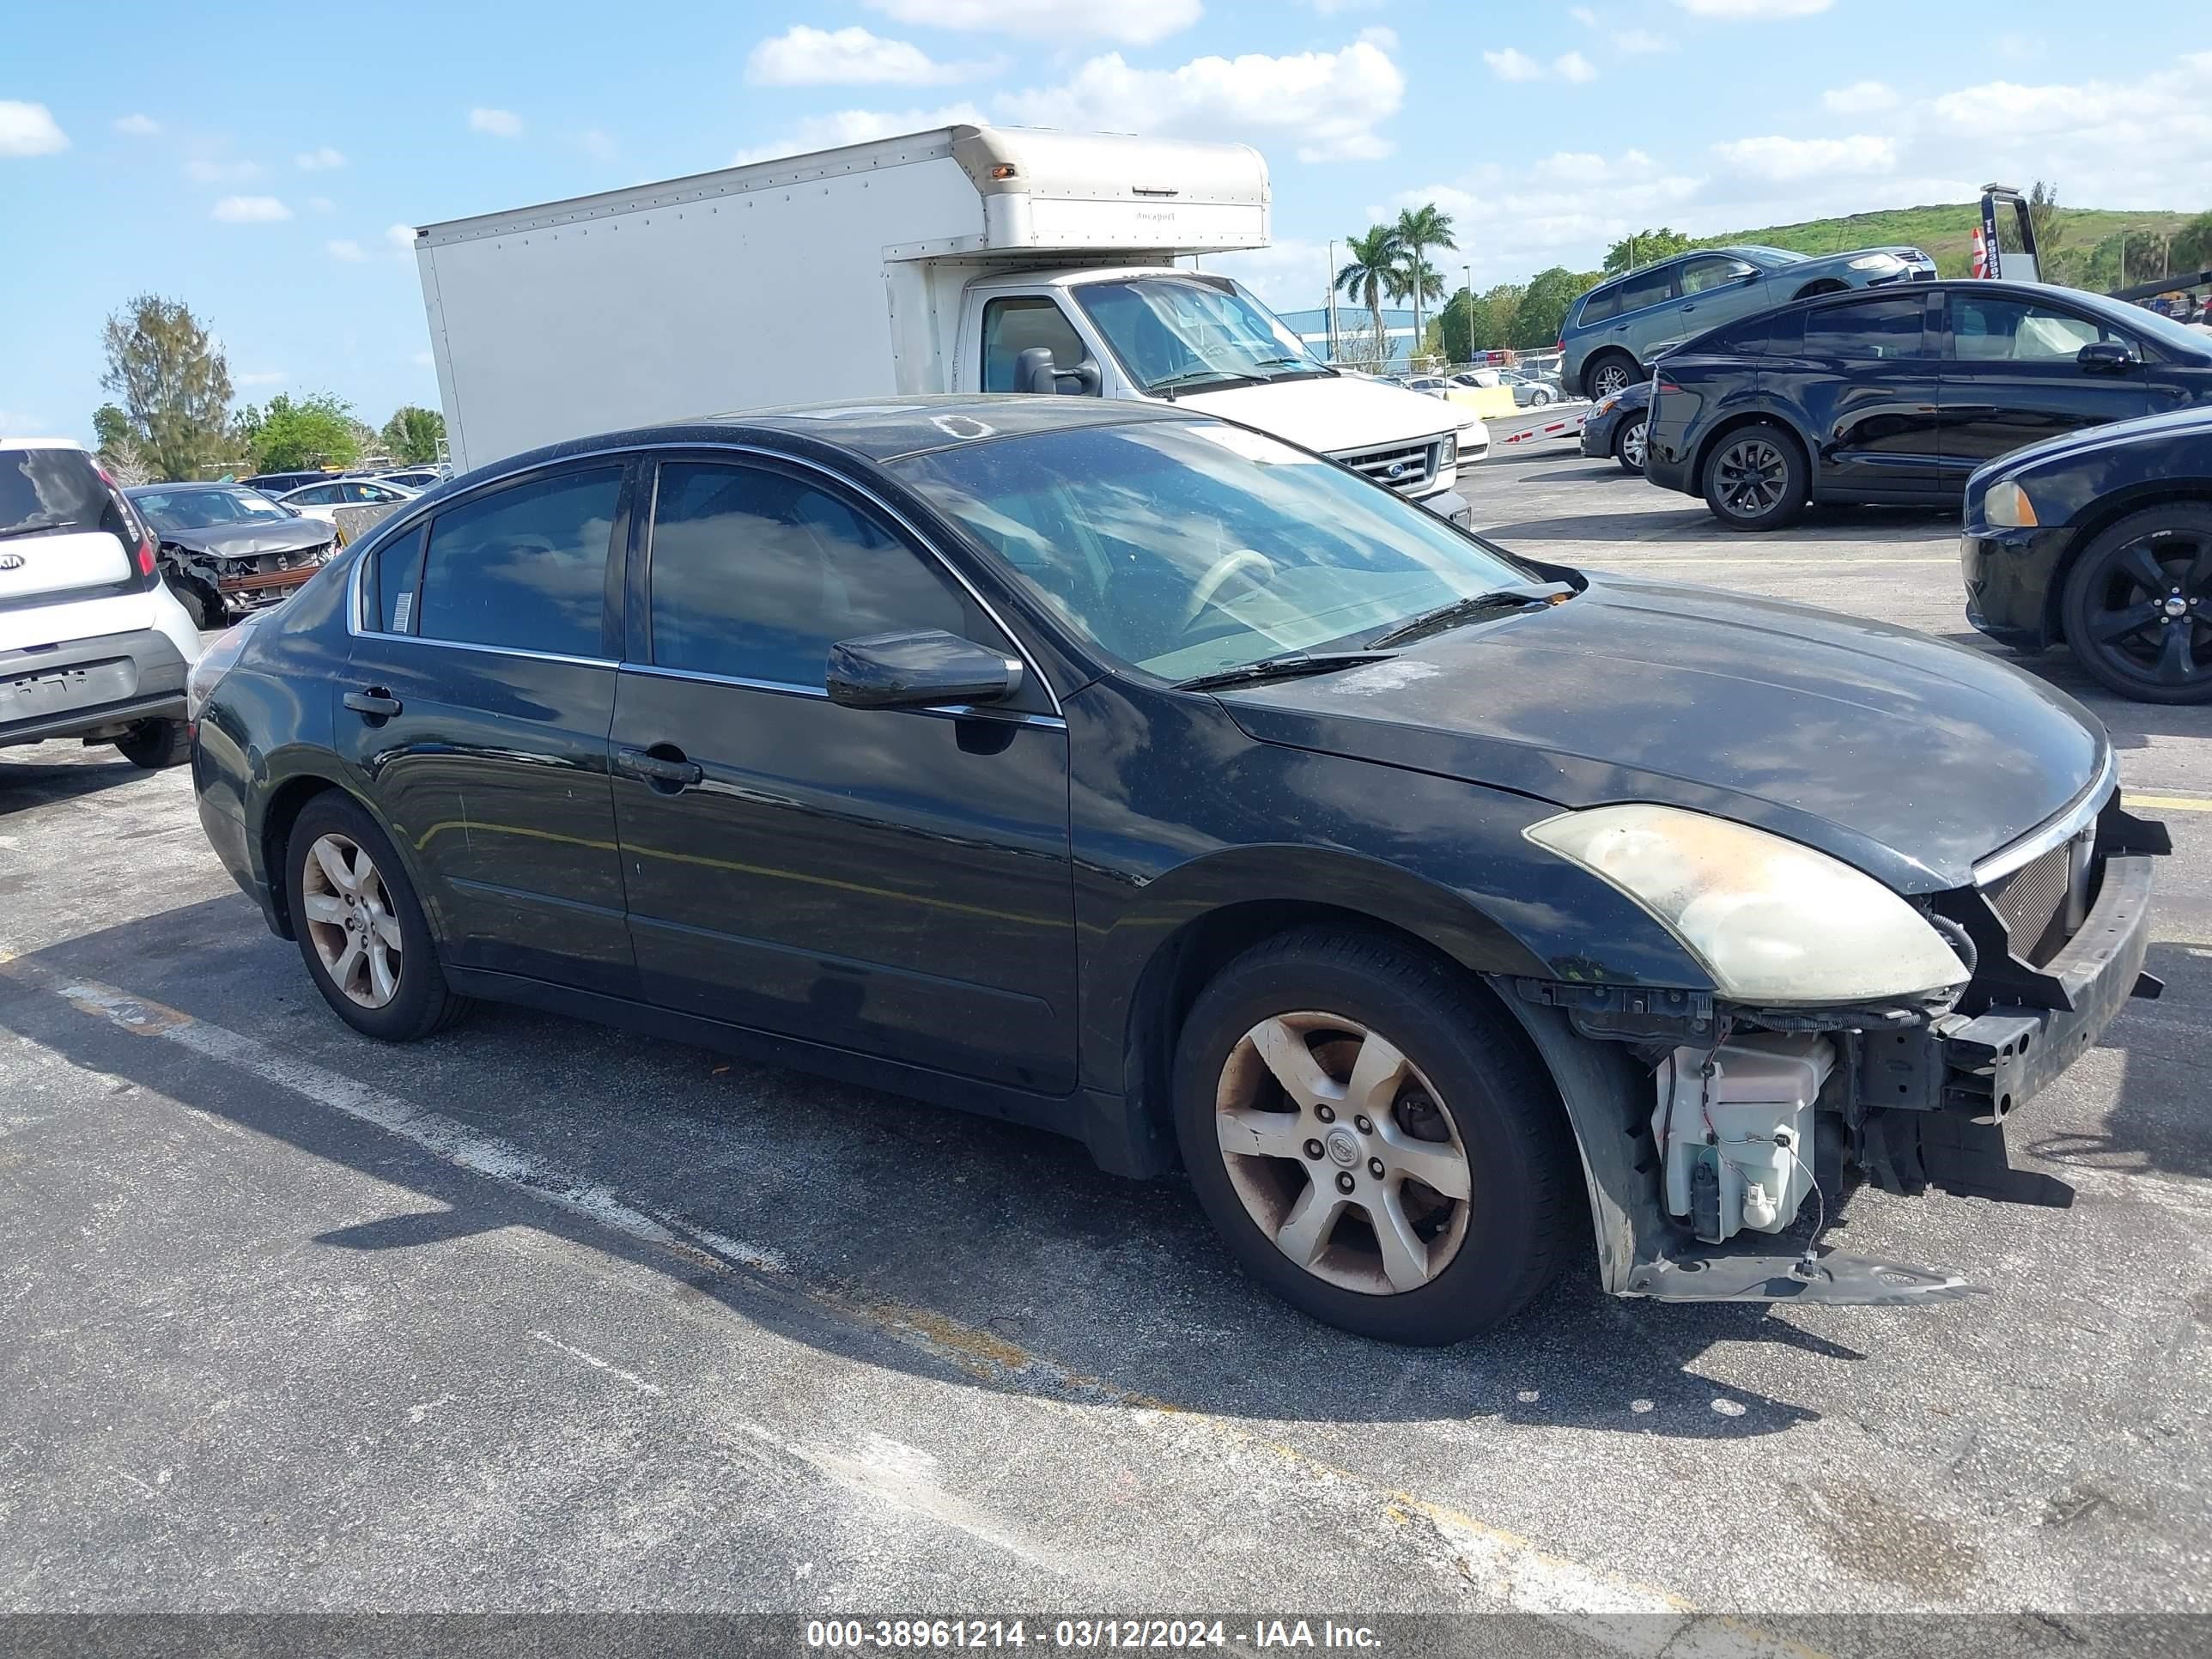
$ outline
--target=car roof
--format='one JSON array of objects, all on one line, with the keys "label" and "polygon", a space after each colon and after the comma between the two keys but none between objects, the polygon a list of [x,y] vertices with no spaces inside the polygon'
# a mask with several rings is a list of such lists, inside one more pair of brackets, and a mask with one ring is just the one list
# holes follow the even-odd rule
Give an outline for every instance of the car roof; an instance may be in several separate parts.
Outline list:
[{"label": "car roof", "polygon": [[251,488],[241,480],[202,480],[147,483],[127,487],[125,493],[132,497],[149,493],[173,493],[181,491],[204,491]]},{"label": "car roof", "polygon": [[62,437],[0,435],[0,449],[65,449],[85,453],[85,446],[77,440]]},{"label": "car roof", "polygon": [[953,393],[828,401],[696,417],[573,439],[502,459],[495,465],[505,473],[564,459],[623,448],[724,444],[749,438],[779,438],[832,447],[877,462],[999,438],[1115,425],[1215,418],[1200,411],[1119,399],[1015,394]]}]

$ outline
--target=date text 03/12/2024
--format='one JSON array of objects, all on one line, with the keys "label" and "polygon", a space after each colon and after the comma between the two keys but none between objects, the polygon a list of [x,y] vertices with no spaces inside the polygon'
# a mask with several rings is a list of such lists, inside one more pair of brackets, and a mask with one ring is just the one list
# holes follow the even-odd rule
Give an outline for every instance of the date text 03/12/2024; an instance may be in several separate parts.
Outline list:
[{"label": "date text 03/12/2024", "polygon": [[1204,1649],[1237,1646],[1256,1650],[1373,1650],[1380,1645],[1376,1632],[1369,1626],[1325,1619],[1056,1619],[997,1616],[988,1618],[830,1619],[807,1621],[804,1638],[808,1649],[818,1650],[945,1650],[1037,1646],[1051,1650],[1109,1650]]}]

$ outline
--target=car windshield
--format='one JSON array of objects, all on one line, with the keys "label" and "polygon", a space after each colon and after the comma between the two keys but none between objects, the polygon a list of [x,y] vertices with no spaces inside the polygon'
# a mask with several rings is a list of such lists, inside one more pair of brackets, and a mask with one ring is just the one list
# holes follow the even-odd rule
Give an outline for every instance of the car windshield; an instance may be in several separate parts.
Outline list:
[{"label": "car windshield", "polygon": [[200,530],[233,525],[281,521],[298,516],[291,510],[258,493],[246,489],[147,491],[133,495],[133,500],[159,531]]},{"label": "car windshield", "polygon": [[1771,267],[1804,262],[1811,256],[1801,252],[1760,245],[1746,245],[1729,247],[1720,251],[1742,257],[1757,264]]},{"label": "car windshield", "polygon": [[1146,392],[1201,387],[1210,383],[1285,379],[1328,374],[1292,331],[1240,292],[1227,291],[1199,280],[1142,277],[1081,284],[1072,289],[1079,306],[1104,338],[1126,374]]},{"label": "car windshield", "polygon": [[1216,422],[1141,422],[970,443],[894,463],[893,470],[1004,561],[1016,578],[1070,629],[1116,659],[1175,682],[1370,634],[1454,600],[1527,584],[1532,578],[1503,553],[1457,532],[1421,507],[1267,436]]},{"label": "car windshield", "polygon": [[90,459],[82,451],[62,447],[32,447],[0,451],[0,538],[63,532],[112,529],[110,496]]}]

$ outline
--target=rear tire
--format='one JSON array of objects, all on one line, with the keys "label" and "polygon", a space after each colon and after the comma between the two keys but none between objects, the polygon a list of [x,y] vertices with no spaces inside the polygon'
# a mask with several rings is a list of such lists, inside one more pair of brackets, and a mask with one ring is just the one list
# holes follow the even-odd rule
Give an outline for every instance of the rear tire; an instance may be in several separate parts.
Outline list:
[{"label": "rear tire", "polygon": [[1705,464],[1701,483],[1704,497],[1714,516],[1729,529],[1754,532],[1784,528],[1802,516],[1809,492],[1809,468],[1803,448],[1794,435],[1778,425],[1762,421],[1729,431],[1716,442]]},{"label": "rear tire", "polygon": [[1566,1250],[1573,1150],[1562,1111],[1538,1064],[1482,1012],[1483,994],[1454,970],[1382,937],[1316,927],[1297,930],[1257,945],[1224,966],[1194,1002],[1176,1049],[1174,1105],[1178,1142],[1200,1206],[1243,1270],[1310,1316],[1359,1335],[1418,1346],[1447,1345],[1490,1330],[1517,1313],[1551,1279]]},{"label": "rear tire", "polygon": [[1616,349],[1609,349],[1600,353],[1585,367],[1583,380],[1585,394],[1595,402],[1623,391],[1637,377],[1638,365],[1627,354]]},{"label": "rear tire", "polygon": [[2212,505],[2177,501],[2146,509],[2116,522],[2089,542],[2069,573],[2061,601],[2062,623],[2069,648],[2083,668],[2107,689],[2132,700],[2173,706],[2212,702]]},{"label": "rear tire", "polygon": [[140,721],[114,744],[118,751],[133,764],[149,770],[164,769],[185,763],[191,758],[191,741],[188,726],[184,720],[155,719]]},{"label": "rear tire", "polygon": [[446,984],[424,912],[391,842],[362,806],[332,790],[311,799],[296,817],[283,846],[284,877],[289,912],[307,972],[331,1010],[360,1033],[386,1041],[404,1042],[425,1037],[453,1023],[468,1005]]},{"label": "rear tire", "polygon": [[1639,477],[1644,476],[1646,440],[1648,432],[1648,416],[1638,416],[1621,423],[1616,431],[1613,446],[1613,457],[1625,471]]}]

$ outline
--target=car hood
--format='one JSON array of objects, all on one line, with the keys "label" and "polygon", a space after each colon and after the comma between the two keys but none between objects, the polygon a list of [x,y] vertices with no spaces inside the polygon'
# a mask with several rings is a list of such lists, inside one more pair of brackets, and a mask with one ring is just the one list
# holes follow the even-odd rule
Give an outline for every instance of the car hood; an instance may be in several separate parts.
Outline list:
[{"label": "car hood", "polygon": [[1796,274],[1820,268],[1847,269],[1850,261],[1874,253],[1887,253],[1908,264],[1917,264],[1929,262],[1929,256],[1917,247],[1907,245],[1890,245],[1865,247],[1825,256],[1817,256],[1784,268],[1784,275]]},{"label": "car hood", "polygon": [[1971,483],[1978,486],[1999,477],[2014,476],[2045,462],[2113,448],[2135,439],[2160,440],[2212,434],[2212,406],[2195,406],[2082,428],[2013,450],[1977,469]]},{"label": "car hood", "polygon": [[1332,454],[1439,435],[1474,422],[1472,413],[1425,394],[1346,376],[1331,375],[1182,394],[1176,405],[1242,422],[1310,449]]},{"label": "car hood", "polygon": [[331,538],[331,526],[319,520],[302,517],[282,521],[213,526],[202,529],[161,530],[157,532],[161,540],[188,550],[227,559],[259,556],[265,554],[295,551],[327,544]]},{"label": "car hood", "polygon": [[1624,578],[1597,577],[1574,599],[1444,633],[1360,670],[1218,693],[1234,720],[1255,739],[1413,769],[1516,792],[1569,807],[1645,800],[1697,810],[1765,829],[1837,856],[1901,892],[1932,892],[1969,884],[1974,863],[2070,807],[2104,772],[2110,745],[2101,724],[2065,695],[1979,652],[1887,624],[1758,598]]}]

